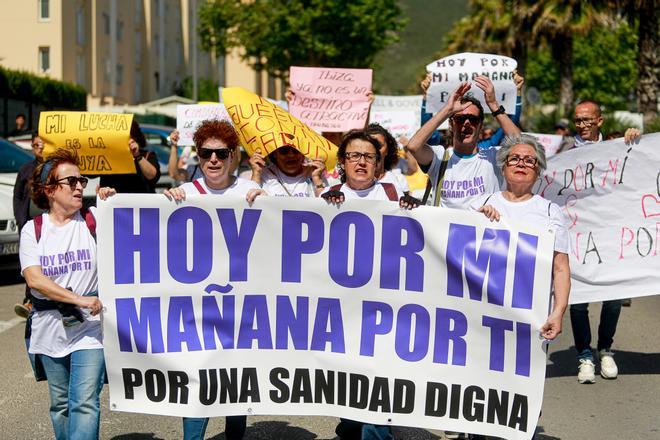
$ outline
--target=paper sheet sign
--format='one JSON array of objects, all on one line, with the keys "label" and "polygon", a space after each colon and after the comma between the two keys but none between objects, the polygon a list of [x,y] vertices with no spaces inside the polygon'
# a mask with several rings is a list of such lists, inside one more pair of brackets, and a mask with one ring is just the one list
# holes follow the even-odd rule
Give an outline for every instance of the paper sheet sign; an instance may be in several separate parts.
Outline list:
[{"label": "paper sheet sign", "polygon": [[127,114],[88,112],[46,111],[40,113],[39,128],[39,135],[44,143],[44,157],[46,158],[60,148],[66,148],[74,150],[80,159],[80,169],[82,174],[100,175],[105,174],[135,174],[136,170],[133,157],[128,145],[133,114]]},{"label": "paper sheet sign", "polygon": [[[427,70],[432,75],[432,81],[427,93],[427,110],[432,113],[436,113],[446,104],[449,97],[459,84],[466,81],[472,82],[477,75],[483,75],[489,77],[495,86],[496,97],[499,104],[504,106],[507,114],[514,114],[516,102],[516,87],[513,81],[513,72],[517,67],[517,63],[514,59],[499,55],[472,53],[467,52],[452,55],[433,62],[426,66]],[[483,91],[473,84],[470,92],[481,102],[485,112],[491,112],[485,102]]]},{"label": "paper sheet sign", "polygon": [[241,142],[247,153],[251,156],[256,149],[260,149],[263,156],[267,155],[282,146],[288,145],[297,148],[302,154],[311,159],[320,158],[324,160],[328,170],[334,169],[336,162],[337,147],[280,107],[257,95],[239,87],[222,89],[223,101],[240,138]]},{"label": "paper sheet sign", "polygon": [[179,132],[179,145],[184,146],[193,145],[193,135],[199,124],[205,120],[230,120],[229,116],[223,104],[208,104],[177,105],[177,129]]},{"label": "paper sheet sign", "polygon": [[369,102],[367,94],[371,89],[372,83],[372,69],[348,69],[328,68],[294,67],[290,68],[290,83],[294,97],[290,104],[290,113],[312,128],[320,132],[342,132],[354,129],[363,128],[367,119],[369,110]]}]

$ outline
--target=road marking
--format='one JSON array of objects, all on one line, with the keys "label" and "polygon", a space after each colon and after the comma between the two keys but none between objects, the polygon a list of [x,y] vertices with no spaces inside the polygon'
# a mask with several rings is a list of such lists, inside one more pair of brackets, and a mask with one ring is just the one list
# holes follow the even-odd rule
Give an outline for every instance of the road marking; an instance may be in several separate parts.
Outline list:
[{"label": "road marking", "polygon": [[7,321],[0,321],[0,333],[2,333],[12,328],[20,323],[25,322],[25,318],[17,317]]}]

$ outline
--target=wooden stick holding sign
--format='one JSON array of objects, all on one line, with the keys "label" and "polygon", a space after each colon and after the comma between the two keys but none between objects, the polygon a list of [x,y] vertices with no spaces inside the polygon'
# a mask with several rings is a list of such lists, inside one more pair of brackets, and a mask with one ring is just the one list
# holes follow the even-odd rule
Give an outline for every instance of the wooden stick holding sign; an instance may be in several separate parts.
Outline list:
[{"label": "wooden stick holding sign", "polygon": [[46,158],[60,148],[74,149],[80,160],[80,169],[83,174],[99,175],[104,174],[135,174],[136,170],[133,157],[128,146],[133,115],[129,114],[86,112],[48,111],[40,113],[39,128],[39,135],[44,143],[44,157]]},{"label": "wooden stick holding sign", "polygon": [[[450,94],[464,81],[473,81],[479,74],[488,77],[493,83],[495,88],[497,101],[504,106],[507,114],[514,114],[515,110],[517,89],[513,81],[514,71],[517,67],[517,63],[514,59],[499,55],[472,53],[466,52],[445,57],[426,65],[427,70],[431,75],[431,84],[427,92],[427,112],[436,113],[446,104]],[[480,100],[485,112],[491,112],[486,104],[483,93],[477,91],[473,96]]]}]

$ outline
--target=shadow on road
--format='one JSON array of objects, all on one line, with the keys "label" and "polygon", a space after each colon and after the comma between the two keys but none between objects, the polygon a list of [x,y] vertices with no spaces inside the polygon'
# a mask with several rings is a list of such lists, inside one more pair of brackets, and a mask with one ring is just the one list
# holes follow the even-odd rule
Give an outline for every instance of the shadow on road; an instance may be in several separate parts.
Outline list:
[{"label": "shadow on road", "polygon": [[[247,429],[245,437],[246,440],[314,440],[318,438],[315,434],[299,427],[291,426],[288,422],[280,421],[265,421],[252,424]],[[226,435],[223,433],[210,438],[210,440],[226,440]]]},{"label": "shadow on road", "polygon": [[0,258],[0,286],[10,285],[24,283],[24,280],[20,274],[20,262],[17,256],[12,256],[10,257],[4,256]]},{"label": "shadow on road", "polygon": [[162,438],[157,436],[152,433],[131,433],[127,434],[124,434],[113,437],[111,440],[163,440]]},{"label": "shadow on road", "polygon": [[[660,353],[645,353],[615,350],[615,358],[619,371],[619,375],[634,374],[632,375],[647,374],[660,374]],[[549,358],[552,364],[547,366],[546,373],[546,378],[573,376],[577,376],[577,364],[575,347],[568,349],[550,353]],[[599,364],[597,358],[595,363]]]},{"label": "shadow on road", "polygon": [[538,426],[535,432],[534,440],[562,440],[558,437],[556,437],[545,433],[543,426]]}]

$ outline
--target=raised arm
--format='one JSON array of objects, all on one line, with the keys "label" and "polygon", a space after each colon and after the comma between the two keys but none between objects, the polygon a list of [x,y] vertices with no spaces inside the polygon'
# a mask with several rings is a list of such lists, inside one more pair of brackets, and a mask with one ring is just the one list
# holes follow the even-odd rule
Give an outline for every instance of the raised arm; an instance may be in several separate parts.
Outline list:
[{"label": "raised arm", "polygon": [[[479,75],[475,79],[475,83],[484,93],[486,103],[491,112],[492,113],[496,112],[500,106],[496,98],[494,86],[491,80],[484,76]],[[495,118],[503,130],[505,135],[510,136],[521,134],[520,130],[506,113],[499,113]]]}]

